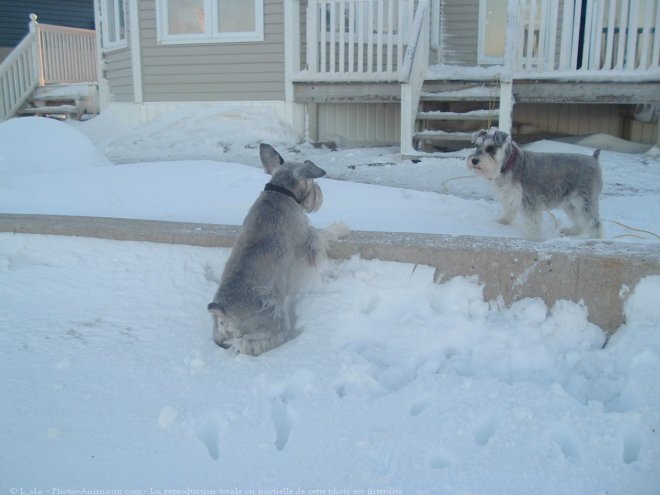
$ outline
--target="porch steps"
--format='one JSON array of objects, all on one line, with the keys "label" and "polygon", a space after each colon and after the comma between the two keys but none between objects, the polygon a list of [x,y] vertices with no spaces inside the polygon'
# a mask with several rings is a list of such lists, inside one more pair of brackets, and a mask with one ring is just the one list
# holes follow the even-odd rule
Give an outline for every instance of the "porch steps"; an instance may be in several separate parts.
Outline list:
[{"label": "porch steps", "polygon": [[80,120],[85,113],[89,113],[91,108],[90,101],[95,89],[88,84],[54,84],[36,88],[32,95],[28,98],[26,103],[18,113],[20,115],[38,115],[62,119],[73,118]]},{"label": "porch steps", "polygon": [[26,116],[43,116],[65,118],[72,118],[74,117],[78,120],[80,120],[82,113],[79,106],[71,104],[64,104],[60,105],[35,106],[24,108],[18,114]]},{"label": "porch steps", "polygon": [[451,90],[436,90],[438,81],[427,81],[420,95],[419,106],[416,116],[415,129],[413,133],[413,145],[416,150],[425,154],[436,152],[454,151],[468,147],[474,132],[497,124],[499,120],[499,85],[466,83],[465,86],[457,88],[453,86]]}]

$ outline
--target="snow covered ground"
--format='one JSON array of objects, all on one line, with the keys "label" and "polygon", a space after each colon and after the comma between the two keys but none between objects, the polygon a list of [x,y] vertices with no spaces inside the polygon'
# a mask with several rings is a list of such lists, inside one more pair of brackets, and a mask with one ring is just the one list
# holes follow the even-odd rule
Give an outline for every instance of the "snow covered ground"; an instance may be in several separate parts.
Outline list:
[{"label": "snow covered ground", "polygon": [[[525,299],[506,309],[499,301],[484,301],[480,281],[458,277],[438,286],[429,267],[356,259],[329,262],[297,303],[301,336],[261,357],[231,356],[213,344],[207,307],[230,250],[75,238],[0,234],[0,445],[0,493],[57,495],[57,490],[121,490],[124,495],[165,495],[165,489],[216,495],[226,493],[538,494],[657,494],[660,486],[660,304],[660,277],[647,277],[636,288],[622,288],[628,322],[610,338],[586,319],[588,308],[564,300],[549,308],[541,300]],[[501,226],[494,221],[499,211],[485,183],[466,177],[465,152],[440,160],[400,163],[393,148],[328,151],[299,143],[269,112],[222,107],[194,113],[181,112],[127,132],[110,114],[75,126],[34,117],[0,123],[0,212],[93,215],[238,224],[267,179],[258,167],[258,141],[272,142],[287,157],[306,157],[326,169],[330,178],[319,179],[326,204],[310,218],[320,228],[340,219],[356,230],[382,230],[520,237],[523,225]],[[606,151],[601,155],[605,172],[603,216],[648,231],[643,233],[606,222],[606,237],[621,242],[657,243],[660,182],[657,154]],[[592,151],[566,143],[538,142],[532,148]],[[545,227],[546,238],[554,237],[558,229],[549,215]]]}]

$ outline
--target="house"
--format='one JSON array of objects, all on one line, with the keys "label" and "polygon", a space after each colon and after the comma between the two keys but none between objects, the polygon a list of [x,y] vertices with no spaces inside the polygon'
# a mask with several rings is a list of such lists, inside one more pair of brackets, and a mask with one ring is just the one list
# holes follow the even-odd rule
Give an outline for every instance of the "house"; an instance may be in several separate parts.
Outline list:
[{"label": "house", "polygon": [[95,0],[95,14],[100,48],[101,108],[111,107],[133,121],[147,121],[181,106],[207,102],[229,102],[245,105],[269,105],[302,136],[318,141],[339,140],[348,144],[400,144],[403,155],[410,156],[464,147],[474,130],[496,124],[521,139],[538,135],[605,133],[651,143],[658,143],[657,106],[660,102],[660,12],[657,0],[177,0]]},{"label": "house", "polygon": [[38,13],[39,23],[85,29],[94,29],[94,0],[61,0],[57,2],[50,0],[0,0],[0,63],[28,32],[28,22],[30,13]]}]

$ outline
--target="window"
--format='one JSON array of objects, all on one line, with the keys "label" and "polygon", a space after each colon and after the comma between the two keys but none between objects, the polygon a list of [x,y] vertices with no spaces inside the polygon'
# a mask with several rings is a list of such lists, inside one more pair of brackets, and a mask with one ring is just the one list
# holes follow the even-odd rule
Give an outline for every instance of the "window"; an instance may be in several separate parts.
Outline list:
[{"label": "window", "polygon": [[158,41],[164,43],[194,43],[252,41],[263,41],[263,0],[157,0],[158,30]]},{"label": "window", "polygon": [[480,0],[479,15],[478,54],[478,63],[491,64],[503,63],[508,4],[507,0]]},{"label": "window", "polygon": [[103,49],[113,49],[127,46],[126,39],[126,27],[124,9],[124,0],[101,0],[102,32]]}]

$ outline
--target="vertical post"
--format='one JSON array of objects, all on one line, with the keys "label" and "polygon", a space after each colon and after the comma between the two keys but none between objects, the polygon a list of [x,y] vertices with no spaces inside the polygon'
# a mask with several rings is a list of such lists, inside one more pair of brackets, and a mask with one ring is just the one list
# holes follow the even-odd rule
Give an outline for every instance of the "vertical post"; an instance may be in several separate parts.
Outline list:
[{"label": "vertical post", "polygon": [[382,72],[383,60],[383,52],[384,44],[385,40],[383,35],[384,33],[384,9],[383,0],[378,0],[377,5],[378,5],[377,32],[377,45],[376,49],[377,55],[377,61],[376,70],[379,74]]},{"label": "vertical post", "polygon": [[[655,28],[653,40],[653,45],[651,63],[651,68],[658,67],[660,56],[660,5],[656,5]],[[658,126],[658,134],[660,137],[660,123]]]},{"label": "vertical post", "polygon": [[349,39],[348,44],[349,45],[348,52],[348,73],[354,73],[355,55],[355,8],[356,10],[355,0],[349,0],[349,4],[348,21]]},{"label": "vertical post", "polygon": [[318,17],[318,7],[315,0],[310,0],[307,5],[307,29],[306,33],[307,45],[307,50],[306,54],[307,62],[307,70],[312,73],[317,73],[319,69],[318,66],[318,34],[319,30]]},{"label": "vertical post", "polygon": [[40,29],[37,20],[37,16],[34,12],[29,15],[30,22],[29,23],[29,31],[35,34],[34,51],[35,68],[39,86],[44,86],[43,56]]},{"label": "vertical post", "polygon": [[507,26],[505,38],[505,50],[504,69],[500,78],[500,101],[499,129],[510,134],[511,134],[512,124],[512,114],[514,102],[512,90],[513,80],[513,76],[517,68],[517,53],[520,53],[522,59],[522,52],[519,52],[515,42],[520,42],[519,32],[521,32],[520,25],[518,21],[519,4],[518,0],[510,0],[508,5],[507,18]]},{"label": "vertical post", "polygon": [[365,36],[365,21],[366,23],[364,7],[365,9],[364,1],[356,5],[357,11],[357,45],[358,43],[357,52],[357,72],[360,73],[364,72],[365,64],[364,54]]},{"label": "vertical post", "polygon": [[326,36],[327,26],[327,5],[326,1],[320,1],[320,42],[319,46],[320,54],[320,65],[319,72],[323,73],[327,72],[326,54],[327,52]]},{"label": "vertical post", "polygon": [[330,10],[329,22],[330,36],[329,46],[330,50],[329,55],[329,72],[333,73],[337,72],[336,59],[336,33],[337,25],[336,10],[337,4],[333,1],[328,3]]},{"label": "vertical post", "polygon": [[515,43],[519,40],[518,34],[520,30],[520,26],[518,18],[519,3],[518,0],[510,0],[508,3],[507,20],[505,38],[504,63],[504,72],[508,72],[511,73],[517,69],[518,48]]},{"label": "vertical post", "polygon": [[[650,66],[648,57],[649,57],[650,46],[652,43],[651,34],[653,18],[653,10],[654,4],[650,1],[646,1],[646,8],[644,16],[644,22],[641,40],[641,51],[639,69],[646,69]],[[656,32],[660,27],[660,26],[656,26]],[[656,4],[655,8],[658,8]]]},{"label": "vertical post", "polygon": [[570,70],[574,70],[578,68],[578,56],[580,41],[580,21],[582,13],[582,1],[576,1],[573,20],[573,29],[571,49],[571,63]]},{"label": "vertical post", "polygon": [[625,70],[633,71],[636,67],[637,37],[637,33],[639,21],[639,0],[631,0],[628,21],[627,46],[626,51]]},{"label": "vertical post", "polygon": [[613,0],[610,0],[608,18],[606,30],[606,42],[605,59],[603,69],[610,70],[613,68],[613,54],[615,30],[616,18],[616,6],[617,2]]},{"label": "vertical post", "polygon": [[571,64],[571,53],[573,41],[572,40],[574,21],[574,4],[570,1],[564,1],[564,5],[562,19],[561,40],[559,66],[559,70],[568,70],[572,69]]},{"label": "vertical post", "polygon": [[[525,67],[528,72],[531,68],[532,70],[534,59],[534,40],[536,28],[536,22],[537,0],[529,0],[530,4],[529,15],[527,23],[526,52],[526,62]],[[537,58],[538,56],[538,50],[537,52]]]},{"label": "vertical post", "polygon": [[628,0],[621,0],[621,6],[619,22],[619,33],[617,54],[617,58],[616,69],[619,70],[623,68],[624,61],[625,57],[625,48],[627,37],[628,13],[629,12],[628,7]]}]

